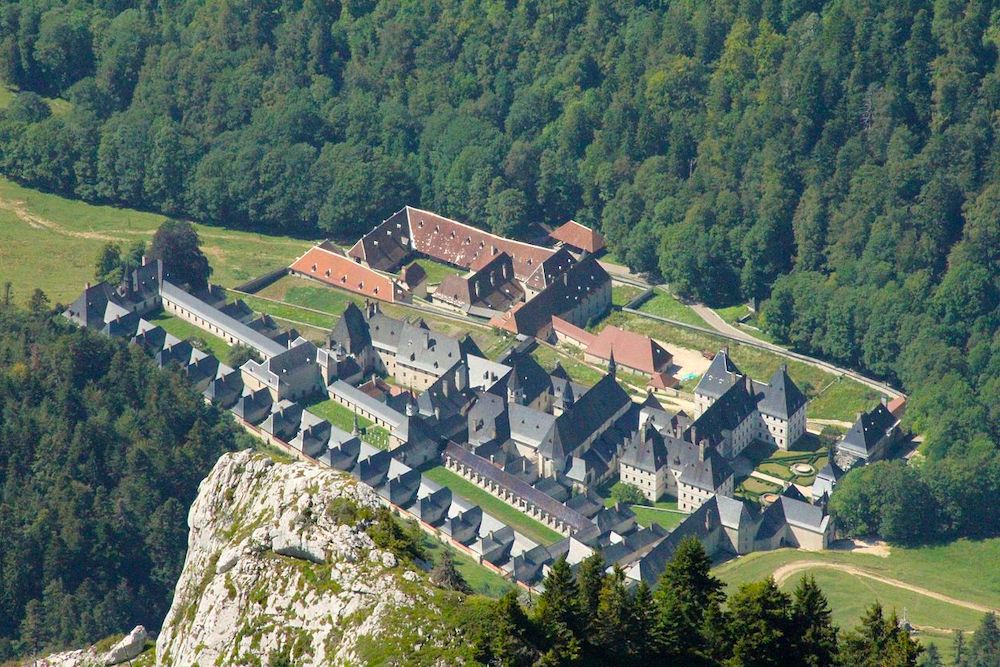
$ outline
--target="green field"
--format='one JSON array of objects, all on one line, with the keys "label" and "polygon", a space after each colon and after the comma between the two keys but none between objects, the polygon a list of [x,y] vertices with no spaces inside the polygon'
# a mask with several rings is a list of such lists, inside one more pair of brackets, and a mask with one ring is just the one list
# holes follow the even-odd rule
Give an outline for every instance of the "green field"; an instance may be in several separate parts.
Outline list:
[{"label": "green field", "polygon": [[[786,549],[751,554],[723,564],[714,569],[714,574],[728,584],[731,592],[736,586],[767,577],[781,566],[798,561],[819,561],[847,564],[872,573],[943,594],[952,598],[1000,609],[1000,569],[992,566],[1000,560],[1000,538],[979,541],[959,540],[948,544],[908,549],[893,546],[888,557],[834,551],[808,552]],[[982,619],[983,613],[870,579],[826,568],[811,568],[792,575],[781,587],[790,592],[804,573],[813,574],[830,601],[835,622],[844,630],[854,628],[866,606],[878,599],[888,612],[894,609],[902,616],[904,609],[910,623],[929,627],[916,634],[924,644],[935,642],[948,665],[952,656],[952,629],[973,630]]]},{"label": "green field", "polygon": [[[332,399],[325,399],[305,406],[308,411],[329,422],[334,426],[348,433],[353,433],[354,419],[355,413],[346,407]],[[358,424],[362,432],[361,439],[366,442],[382,449],[387,449],[389,434],[384,428],[376,425],[370,420],[358,414]]]},{"label": "green field", "polygon": [[710,327],[697,313],[688,306],[682,303],[672,295],[658,288],[653,297],[643,303],[639,309],[640,311],[697,326]]},{"label": "green field", "polygon": [[441,465],[439,465],[422,472],[427,478],[450,489],[456,494],[482,507],[484,511],[510,526],[530,539],[545,546],[561,540],[563,536],[465,479]]},{"label": "green field", "polygon": [[199,343],[195,346],[213,355],[223,363],[226,363],[230,346],[222,339],[188,322],[161,311],[156,317],[146,319],[152,323],[158,325],[171,334],[183,340],[194,341]]},{"label": "green field", "polygon": [[547,346],[539,344],[531,353],[538,363],[544,368],[549,371],[555,368],[557,362],[561,364],[573,381],[586,386],[591,386],[595,384],[603,377],[604,373],[585,364],[564,353],[560,353]]},{"label": "green field", "polygon": [[634,505],[630,507],[635,514],[637,522],[643,527],[647,527],[653,523],[656,523],[665,528],[672,529],[681,523],[689,515],[677,511],[663,510],[644,506]]},{"label": "green field", "polygon": [[[703,333],[657,321],[633,313],[615,312],[605,319],[607,323],[648,335],[669,345],[675,345],[699,351],[716,351],[725,346],[729,347],[730,355],[742,371],[761,381],[767,381],[778,367],[783,363],[788,365],[789,373],[799,387],[811,398],[838,377],[824,370],[802,362],[791,360],[771,352],[734,342],[712,334]],[[811,403],[808,410],[808,417],[853,421],[857,413],[872,408],[879,399],[879,392],[853,380],[840,378],[837,397],[830,399],[821,399],[816,403]]]},{"label": "green field", "polygon": [[[93,280],[94,266],[99,251],[106,242],[113,241],[127,245],[139,239],[149,240],[163,219],[162,215],[106,206],[97,206],[25,188],[0,177],[0,283],[11,280],[15,299],[24,302],[36,287],[43,289],[53,302],[67,303],[78,295],[85,282]],[[196,225],[203,242],[203,247],[214,269],[212,280],[224,286],[232,286],[273,268],[287,265],[311,245],[309,241]]]},{"label": "green field", "polygon": [[612,290],[612,304],[618,307],[622,307],[626,305],[645,291],[635,286],[627,285],[613,285]]},{"label": "green field", "polygon": [[[319,285],[309,280],[295,276],[285,276],[252,296],[240,295],[253,309],[294,323],[298,322],[328,330],[336,323],[347,304],[352,303],[363,306],[364,298],[336,288]],[[512,344],[512,337],[484,326],[476,326],[401,305],[380,303],[380,307],[385,314],[398,318],[414,319],[421,318],[436,331],[457,338],[469,333],[486,355],[492,359]],[[278,300],[282,303],[275,303],[266,299]]]},{"label": "green field", "polygon": [[458,570],[474,592],[496,598],[500,597],[509,591],[514,590],[516,586],[495,572],[479,564],[471,557],[455,549],[445,545],[424,532],[422,544],[428,555],[429,559],[436,563],[442,552],[446,549],[450,549]]},{"label": "green field", "polygon": [[414,261],[423,268],[427,275],[427,282],[431,284],[439,284],[446,276],[460,274],[461,270],[450,265],[427,258],[419,258]]}]

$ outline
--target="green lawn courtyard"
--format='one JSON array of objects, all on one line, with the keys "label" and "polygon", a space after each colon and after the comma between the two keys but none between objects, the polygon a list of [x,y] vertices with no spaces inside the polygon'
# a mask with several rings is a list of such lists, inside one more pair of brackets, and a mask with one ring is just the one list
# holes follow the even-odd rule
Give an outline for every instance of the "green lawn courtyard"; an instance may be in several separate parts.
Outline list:
[{"label": "green lawn courtyard", "polygon": [[441,465],[437,465],[422,472],[429,479],[452,490],[456,494],[479,506],[486,512],[520,532],[530,539],[544,545],[552,544],[563,538],[561,534],[546,526]]}]

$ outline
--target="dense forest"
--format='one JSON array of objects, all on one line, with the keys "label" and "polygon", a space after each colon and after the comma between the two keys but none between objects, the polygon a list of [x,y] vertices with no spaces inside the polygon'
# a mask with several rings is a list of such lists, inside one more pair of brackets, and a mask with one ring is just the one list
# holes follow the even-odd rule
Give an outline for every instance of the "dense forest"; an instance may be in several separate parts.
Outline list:
[{"label": "dense forest", "polygon": [[[233,227],[351,238],[409,202],[508,234],[524,234],[529,223],[576,219],[601,229],[619,260],[667,281],[680,294],[718,305],[755,298],[768,332],[797,349],[859,368],[897,384],[911,395],[907,421],[926,438],[922,483],[974,488],[980,470],[1000,467],[1000,313],[1000,153],[998,142],[1000,14],[989,0],[843,0],[573,1],[179,0],[135,3],[124,0],[0,0],[0,78],[22,91],[0,116],[0,173],[38,187],[86,199],[144,208]],[[925,534],[996,533],[998,526],[934,502]],[[893,468],[878,476],[889,492],[904,481]],[[42,97],[62,97],[71,103],[52,112]],[[872,520],[852,526],[885,524],[876,498]]]},{"label": "dense forest", "polygon": [[222,452],[236,448],[239,435],[225,412],[207,405],[180,373],[159,371],[140,349],[75,327],[45,311],[42,298],[32,314],[0,305],[0,536],[0,660],[35,653],[49,647],[82,646],[113,633],[125,632],[138,623],[157,629],[167,612],[183,562],[187,541],[187,512],[200,482]]}]

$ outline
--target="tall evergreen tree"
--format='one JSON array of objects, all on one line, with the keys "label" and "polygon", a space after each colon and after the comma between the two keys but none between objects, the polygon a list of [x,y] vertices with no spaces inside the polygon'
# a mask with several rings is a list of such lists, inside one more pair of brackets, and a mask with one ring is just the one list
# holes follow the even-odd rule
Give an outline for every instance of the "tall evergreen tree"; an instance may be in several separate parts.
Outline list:
[{"label": "tall evergreen tree", "polygon": [[709,606],[720,604],[723,597],[721,582],[710,573],[711,561],[701,543],[692,537],[681,541],[671,561],[667,564],[654,597],[657,609],[657,616],[653,632],[660,647],[658,652],[665,656],[681,656],[701,648],[703,643],[701,633],[703,617]]},{"label": "tall evergreen tree", "polygon": [[732,662],[738,665],[773,666],[785,665],[793,653],[795,640],[790,598],[778,589],[773,577],[743,586],[727,601],[730,619],[730,635],[732,639]]},{"label": "tall evergreen tree", "polygon": [[793,635],[796,639],[796,651],[802,663],[811,667],[831,667],[837,664],[838,646],[837,629],[831,621],[832,613],[825,595],[816,584],[814,577],[803,575],[793,594],[792,609]]},{"label": "tall evergreen tree", "polygon": [[596,618],[599,601],[605,578],[605,569],[606,565],[601,554],[596,552],[581,562],[577,572],[577,580],[580,593],[580,605],[584,618],[585,625],[592,623]]}]

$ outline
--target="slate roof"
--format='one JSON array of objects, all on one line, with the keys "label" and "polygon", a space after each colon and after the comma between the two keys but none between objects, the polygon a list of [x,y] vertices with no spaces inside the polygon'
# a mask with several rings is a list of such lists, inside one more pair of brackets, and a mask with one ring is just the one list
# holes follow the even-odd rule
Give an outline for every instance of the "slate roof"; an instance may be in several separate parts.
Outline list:
[{"label": "slate roof", "polygon": [[560,276],[578,262],[566,249],[557,249],[554,253],[543,261],[524,281],[526,285],[537,291],[551,284]]},{"label": "slate roof", "polygon": [[727,350],[723,349],[716,354],[709,367],[703,375],[695,389],[695,393],[706,395],[714,398],[718,398],[727,392],[743,375],[739,369],[729,357]]},{"label": "slate roof", "polygon": [[654,473],[669,463],[668,452],[662,435],[646,424],[634,434],[625,448],[621,456],[621,463],[648,472]]},{"label": "slate roof", "polygon": [[678,481],[684,484],[707,491],[714,492],[721,487],[723,483],[733,475],[733,470],[725,460],[713,450],[706,452],[704,461],[695,461],[687,465],[682,471]]},{"label": "slate roof", "polygon": [[861,415],[845,436],[841,439],[837,445],[838,450],[843,450],[853,455],[866,459],[872,454],[879,441],[886,436],[888,432],[898,424],[898,419],[881,403],[870,411]]},{"label": "slate roof", "polygon": [[627,571],[629,578],[638,581],[643,581],[653,588],[657,585],[660,577],[680,543],[687,537],[694,537],[703,542],[717,529],[721,526],[717,496],[713,496],[687,517],[665,538],[659,542],[645,555],[634,563]]},{"label": "slate roof", "polygon": [[244,344],[254,348],[266,357],[271,357],[283,353],[286,348],[254,330],[245,324],[215,308],[173,284],[167,280],[163,280],[161,287],[162,298],[168,299],[207,322],[228,333]]},{"label": "slate roof", "polygon": [[707,408],[703,414],[693,421],[685,432],[685,438],[693,442],[699,442],[703,439],[708,440],[709,446],[716,447],[723,441],[725,431],[732,432],[750,415],[756,410],[756,398],[748,391],[746,381],[740,381],[733,384]]},{"label": "slate roof", "polygon": [[787,372],[787,366],[782,365],[773,375],[769,381],[763,388],[763,397],[757,404],[758,409],[761,413],[787,420],[806,404],[807,400],[805,396],[791,379]]},{"label": "slate roof", "polygon": [[350,354],[359,355],[372,344],[369,328],[362,311],[353,303],[349,303],[344,310],[336,324],[328,336],[328,342],[331,348],[339,344]]},{"label": "slate roof", "polygon": [[347,253],[350,257],[364,261],[373,268],[382,271],[394,271],[410,256],[412,249],[409,226],[406,209],[397,212],[385,220],[359,239]]},{"label": "slate roof", "polygon": [[485,392],[478,392],[476,401],[472,406],[467,414],[468,430],[468,440],[471,445],[476,446],[491,442],[503,443],[510,437],[510,428],[506,413],[506,404],[501,397]]},{"label": "slate roof", "polygon": [[555,518],[565,523],[575,530],[580,530],[593,524],[588,518],[563,504],[549,495],[496,467],[486,460],[453,443],[449,443],[444,450],[446,454],[490,480],[509,490],[517,496],[531,503]]},{"label": "slate roof", "polygon": [[552,415],[533,408],[517,404],[508,404],[508,419],[510,436],[513,440],[539,448],[550,433],[557,418]]},{"label": "slate roof", "polygon": [[596,231],[573,220],[569,220],[549,234],[551,238],[583,251],[595,253],[605,248],[604,238]]},{"label": "slate roof", "polygon": [[555,434],[559,437],[551,439],[538,450],[541,455],[554,459],[559,458],[559,447],[567,454],[571,453],[585,440],[600,429],[603,424],[617,412],[631,403],[630,397],[617,382],[614,376],[609,373],[577,399],[571,408],[557,417]]},{"label": "slate roof", "polygon": [[590,256],[576,264],[529,301],[517,304],[510,310],[501,316],[494,317],[490,322],[493,326],[520,334],[536,336],[551,323],[552,317],[561,315],[573,309],[593,293],[610,284],[610,277],[597,261]]},{"label": "slate roof", "polygon": [[404,415],[393,409],[362,391],[341,380],[337,380],[328,387],[329,395],[339,397],[353,404],[362,406],[364,410],[376,416],[381,420],[389,424],[393,429],[404,423]]},{"label": "slate roof", "polygon": [[505,253],[500,253],[485,263],[468,276],[449,275],[444,278],[434,293],[434,297],[460,307],[474,306],[487,308],[493,311],[505,311],[514,303],[524,300],[524,290],[515,282],[512,262],[510,256]]}]

